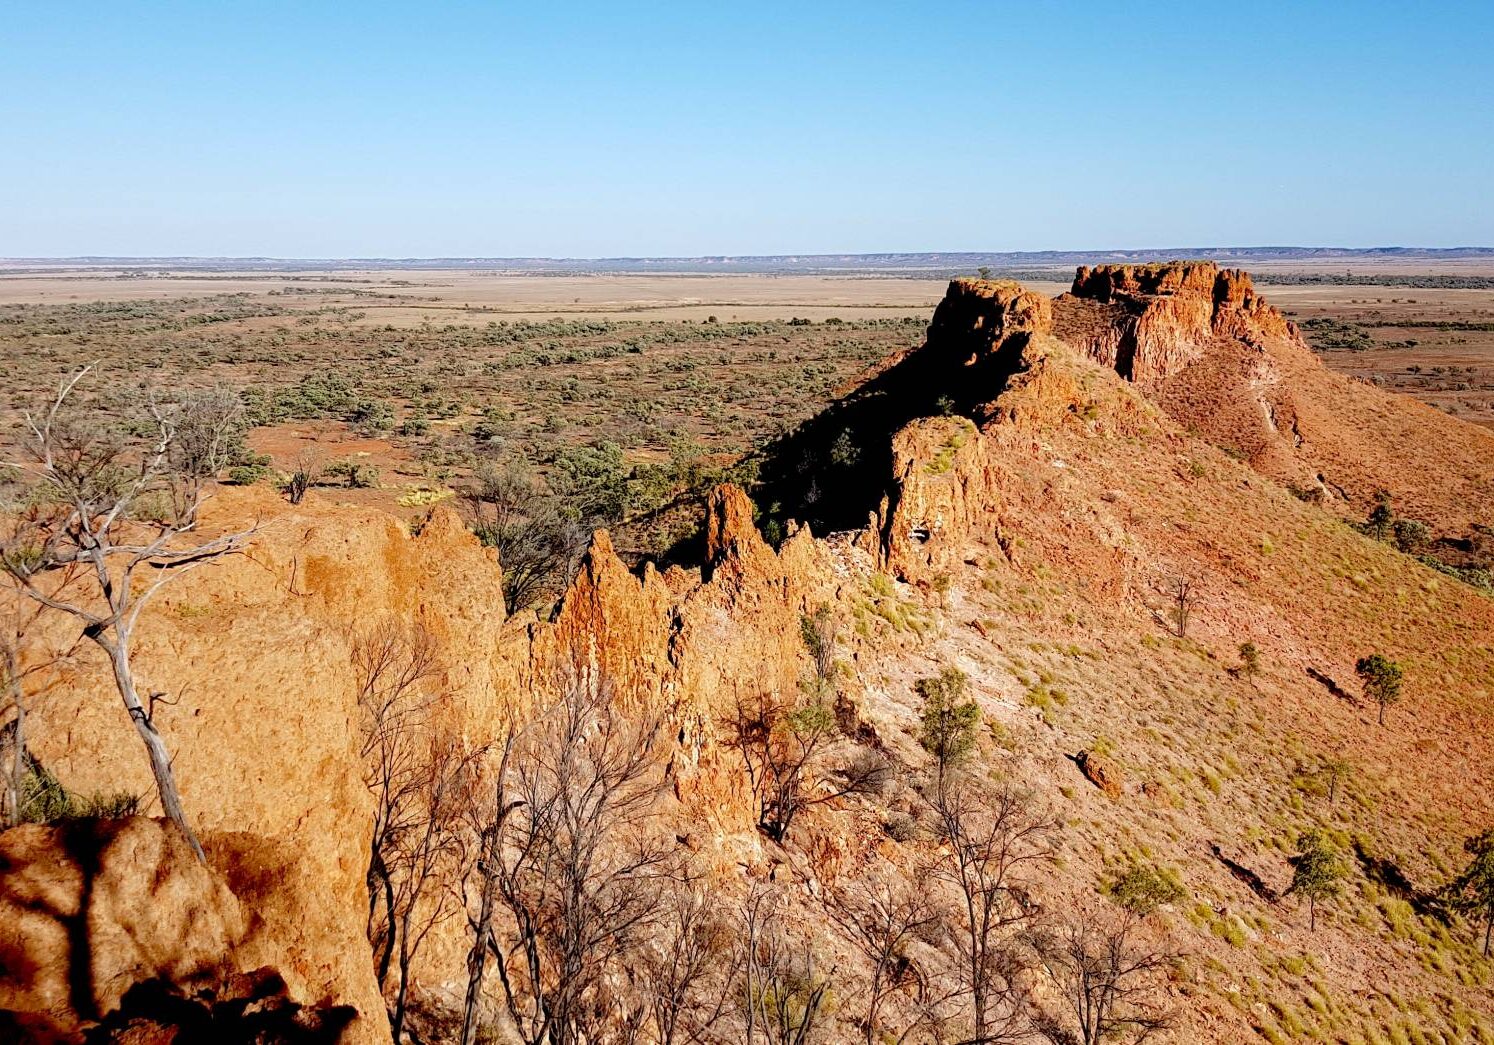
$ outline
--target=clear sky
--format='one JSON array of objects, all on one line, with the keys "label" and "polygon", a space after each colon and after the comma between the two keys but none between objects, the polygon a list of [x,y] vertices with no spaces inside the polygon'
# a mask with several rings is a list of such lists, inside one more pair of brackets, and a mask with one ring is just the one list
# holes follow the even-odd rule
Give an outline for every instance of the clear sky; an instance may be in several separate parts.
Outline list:
[{"label": "clear sky", "polygon": [[1252,245],[1494,245],[1494,2],[1162,2],[698,2],[278,2],[108,3],[5,0],[0,6],[0,256],[128,255],[415,256],[601,256]]}]

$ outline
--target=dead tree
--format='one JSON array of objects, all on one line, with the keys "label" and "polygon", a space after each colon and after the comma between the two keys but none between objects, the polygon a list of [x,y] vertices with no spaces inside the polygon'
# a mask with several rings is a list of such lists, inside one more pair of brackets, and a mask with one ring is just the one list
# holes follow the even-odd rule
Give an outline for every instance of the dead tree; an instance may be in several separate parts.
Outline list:
[{"label": "dead tree", "polygon": [[1057,1045],[1064,1045],[1076,1041],[1089,1045],[1115,1040],[1142,1041],[1171,1024],[1167,1008],[1158,998],[1159,982],[1178,959],[1178,955],[1145,947],[1134,936],[1140,920],[1132,914],[1106,915],[1088,911],[1055,932],[1036,933],[1032,940],[1043,971],[1061,996],[1071,1021],[1061,1021],[1049,1015],[1039,1015],[1034,1024],[1041,1035]]},{"label": "dead tree", "polygon": [[973,1036],[968,1040],[985,1045],[1014,1040],[1021,1034],[1023,1016],[1017,978],[1025,966],[1015,935],[1033,916],[1021,887],[1020,872],[1025,866],[1049,858],[1048,836],[1054,823],[1035,810],[1028,795],[1008,787],[990,794],[967,782],[939,791],[933,804],[944,843],[943,859],[934,867],[936,877],[952,886],[964,990],[970,998]]},{"label": "dead tree", "polygon": [[571,1045],[616,1037],[620,1025],[637,1025],[645,1003],[617,991],[625,959],[637,955],[640,942],[661,915],[660,890],[680,873],[654,822],[664,783],[657,722],[631,720],[615,709],[607,681],[580,673],[562,682],[560,699],[521,734],[511,736],[495,780],[472,818],[474,835],[481,839],[466,887],[477,899],[476,912],[468,905],[473,936],[463,1040],[473,1040],[487,957],[492,957],[503,1009],[519,1039],[530,1045]]},{"label": "dead tree", "polygon": [[[116,688],[148,757],[162,809],[202,861],[206,858],[185,814],[167,746],[153,719],[154,707],[162,694],[139,694],[132,658],[133,644],[142,610],[166,582],[192,569],[241,550],[253,528],[208,539],[195,539],[198,512],[220,457],[215,447],[227,447],[238,419],[236,412],[215,410],[189,396],[173,404],[149,401],[147,423],[152,433],[146,445],[132,446],[71,399],[90,367],[63,382],[46,411],[28,416],[30,465],[38,494],[0,552],[0,566],[20,593],[52,611],[68,615],[82,624],[82,634],[108,656]],[[184,455],[183,431],[193,430],[193,453]]]},{"label": "dead tree", "polygon": [[439,884],[459,869],[462,853],[462,816],[469,807],[483,751],[468,749],[441,720],[440,667],[433,641],[425,630],[389,620],[354,640],[351,658],[360,683],[358,703],[362,717],[364,780],[374,798],[374,820],[367,874],[368,889],[367,930],[380,988],[395,984],[389,1016],[393,1041],[400,1042],[408,1009],[411,964],[431,929],[456,912],[454,897]]},{"label": "dead tree", "polygon": [[855,751],[835,775],[819,772],[823,758],[841,738],[831,707],[819,694],[791,703],[776,695],[760,691],[753,695],[739,697],[731,716],[725,723],[731,744],[743,760],[756,810],[759,829],[776,842],[783,843],[797,815],[805,808],[851,794],[868,794],[886,786],[890,771],[884,759],[871,751]]},{"label": "dead tree", "polygon": [[1165,592],[1172,604],[1172,621],[1177,637],[1186,638],[1188,622],[1197,598],[1196,583],[1191,577],[1179,575],[1169,578],[1165,583]]},{"label": "dead tree", "polygon": [[[894,878],[867,878],[829,896],[826,905],[829,916],[846,934],[872,970],[862,1024],[865,1043],[890,1042],[899,1045],[919,1031],[939,1023],[938,1010],[953,995],[938,989],[907,953],[910,946],[939,922],[938,908],[926,893]],[[898,994],[910,995],[912,1014],[896,1020],[888,1015],[889,1001]]]},{"label": "dead tree", "polygon": [[664,902],[651,945],[644,951],[641,964],[641,980],[657,1045],[696,1045],[710,1040],[709,1035],[726,1014],[733,971],[730,925],[717,911],[713,897],[692,883]]},{"label": "dead tree", "polygon": [[806,1045],[815,1040],[832,979],[818,973],[812,948],[805,942],[792,939],[780,923],[780,894],[761,886],[754,888],[745,901],[739,916],[739,983],[736,991],[745,1045]]}]

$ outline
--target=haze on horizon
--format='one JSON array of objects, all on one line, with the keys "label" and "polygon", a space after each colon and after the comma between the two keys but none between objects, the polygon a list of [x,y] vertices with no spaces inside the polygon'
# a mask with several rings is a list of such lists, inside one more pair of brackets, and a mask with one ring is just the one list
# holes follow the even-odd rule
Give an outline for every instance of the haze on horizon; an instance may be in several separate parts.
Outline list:
[{"label": "haze on horizon", "polygon": [[1181,244],[1475,245],[1494,242],[1487,176],[1494,167],[1494,84],[1485,55],[1494,17],[1488,4],[1267,3],[1241,8],[1159,3],[1141,14],[1112,3],[949,3],[932,10],[890,3],[763,4],[731,9],[657,3],[646,14],[587,2],[552,8],[479,4],[333,6],[279,3],[207,8],[189,4],[13,6],[0,47],[7,164],[0,168],[0,253],[8,256],[589,257],[1074,249]]}]

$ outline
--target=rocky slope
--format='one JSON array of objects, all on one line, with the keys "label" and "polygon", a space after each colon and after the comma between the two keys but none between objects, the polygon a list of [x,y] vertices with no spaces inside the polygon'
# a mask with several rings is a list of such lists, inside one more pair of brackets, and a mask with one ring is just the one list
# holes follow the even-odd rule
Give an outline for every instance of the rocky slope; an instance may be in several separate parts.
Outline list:
[{"label": "rocky slope", "polygon": [[[1149,922],[1147,932],[1190,956],[1168,987],[1178,1041],[1405,1035],[1494,1036],[1494,965],[1478,958],[1463,927],[1419,914],[1415,901],[1449,875],[1463,838],[1493,821],[1494,603],[1286,491],[1318,476],[1352,515],[1383,485],[1400,508],[1452,532],[1487,519],[1494,441],[1470,426],[1326,373],[1242,274],[1195,265],[1081,270],[1071,293],[1053,302],[1013,284],[957,281],[934,317],[927,346],[897,360],[770,455],[763,488],[789,533],[776,550],[759,535],[752,501],[732,486],[712,494],[700,566],[630,572],[600,532],[552,619],[503,616],[499,566],[451,513],[438,510],[415,536],[381,514],[310,498],[294,508],[263,492],[225,493],[213,501],[209,529],[261,520],[251,551],[184,578],[149,612],[137,658],[150,686],[179,699],[158,713],[214,873],[185,866],[139,826],[140,854],[107,861],[108,880],[149,875],[161,897],[105,907],[67,882],[51,887],[66,918],[31,932],[0,974],[0,1005],[68,1032],[114,1007],[132,982],[276,969],[294,999],[356,1006],[349,1041],[388,1040],[364,928],[371,805],[359,753],[355,642],[385,619],[419,623],[436,644],[445,714],[476,744],[497,741],[580,665],[608,676],[621,706],[668,719],[675,833],[727,906],[755,880],[784,885],[796,923],[836,970],[845,1007],[831,1041],[850,1036],[866,963],[826,917],[822,897],[875,867],[912,880],[939,845],[918,823],[929,758],[917,744],[917,681],[953,663],[969,673],[986,722],[976,765],[1032,789],[1061,820],[1056,858],[1026,885],[1050,913],[1102,903],[1097,889],[1116,868],[1142,858],[1175,871],[1185,892]],[[813,807],[782,847],[755,830],[739,757],[723,744],[722,721],[740,696],[796,691],[808,668],[800,618],[828,606],[842,645],[841,693],[851,734],[892,761],[899,781],[882,793]],[[100,666],[84,652],[62,662],[33,699],[32,749],[73,789],[147,791],[148,779]],[[1313,932],[1285,890],[1297,832],[1321,824],[1358,855],[1345,893]],[[416,987],[433,1007],[455,1002],[464,983],[465,927],[459,916],[440,925],[421,954]],[[26,829],[0,837],[0,904],[29,905],[38,845],[78,856],[75,841]],[[1354,659],[1373,650],[1407,664],[1406,697],[1381,730],[1352,682]],[[1180,576],[1197,592],[1186,637],[1174,635],[1166,590]],[[1356,768],[1334,805],[1317,792],[1315,773],[1335,755]],[[93,985],[61,987],[86,942]],[[160,911],[147,946],[132,927],[142,903]],[[1262,652],[1258,676],[1235,671],[1245,640]],[[46,643],[66,649],[74,639],[59,622]],[[1093,752],[1091,786],[1073,758]],[[830,454],[844,432],[854,453]]]}]

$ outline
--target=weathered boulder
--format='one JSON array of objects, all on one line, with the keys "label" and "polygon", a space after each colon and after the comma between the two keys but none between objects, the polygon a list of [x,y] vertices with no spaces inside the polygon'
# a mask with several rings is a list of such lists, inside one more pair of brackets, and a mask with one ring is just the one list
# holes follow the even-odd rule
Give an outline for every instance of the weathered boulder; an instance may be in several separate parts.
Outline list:
[{"label": "weathered boulder", "polygon": [[1112,799],[1120,799],[1124,789],[1124,773],[1112,759],[1093,750],[1087,749],[1079,752],[1074,759],[1083,776]]}]

